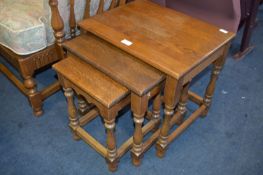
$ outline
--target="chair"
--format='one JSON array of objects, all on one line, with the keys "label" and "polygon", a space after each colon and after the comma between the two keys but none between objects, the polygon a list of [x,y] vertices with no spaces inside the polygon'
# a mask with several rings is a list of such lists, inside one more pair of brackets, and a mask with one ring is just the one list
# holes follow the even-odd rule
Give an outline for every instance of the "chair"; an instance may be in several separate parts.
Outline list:
[{"label": "chair", "polygon": [[255,27],[256,19],[257,14],[259,6],[263,1],[261,0],[241,0],[241,18],[239,26],[239,30],[240,29],[244,26],[244,29],[241,44],[239,51],[234,55],[234,58],[239,59],[243,57],[251,51],[254,47],[252,46],[250,46],[250,41],[254,27]]},{"label": "chair", "polygon": [[[33,110],[34,116],[39,116],[43,114],[42,105],[43,101],[59,89],[59,83],[56,82],[40,91],[37,88],[37,84],[33,77],[38,70],[41,70],[63,58],[64,52],[60,49],[60,45],[64,42],[64,38],[69,39],[79,33],[75,27],[75,18],[77,22],[84,17],[95,14],[99,5],[97,1],[84,0],[76,0],[75,5],[73,0],[59,0],[59,13],[57,10],[52,17],[53,21],[51,22],[51,16],[50,9],[48,5],[48,0],[37,1],[33,0],[2,0],[0,3],[0,53],[3,57],[8,62],[16,69],[23,78],[22,83],[4,64],[0,64],[0,71],[4,73],[18,88],[24,95],[26,95]],[[110,0],[107,0],[105,4],[105,8],[109,7]],[[52,0],[50,3],[54,5],[58,2]],[[64,24],[59,22],[60,20],[64,20]],[[57,15],[60,13],[62,18]],[[54,28],[54,37],[53,34],[53,30]],[[51,26],[52,22],[53,29]]]}]

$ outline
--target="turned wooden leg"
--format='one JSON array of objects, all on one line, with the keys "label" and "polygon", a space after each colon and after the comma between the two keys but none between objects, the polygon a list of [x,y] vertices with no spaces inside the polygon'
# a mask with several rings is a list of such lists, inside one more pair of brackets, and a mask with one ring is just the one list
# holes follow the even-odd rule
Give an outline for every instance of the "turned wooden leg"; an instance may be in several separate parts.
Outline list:
[{"label": "turned wooden leg", "polygon": [[[160,118],[161,102],[161,94],[158,94],[154,99],[153,103],[153,107],[152,118],[154,120],[159,120]],[[155,127],[153,131],[155,131],[159,128],[160,122],[161,121],[157,122]]]},{"label": "turned wooden leg", "polygon": [[187,83],[184,87],[181,93],[181,94],[178,106],[176,109],[176,111],[180,113],[180,114],[177,120],[176,124],[179,125],[183,123],[185,114],[186,114],[187,110],[186,106],[187,104],[188,96],[188,92],[190,84],[191,83]]},{"label": "turned wooden leg", "polygon": [[156,144],[156,151],[157,149],[156,155],[160,158],[162,158],[165,154],[168,144],[168,136],[171,125],[170,127],[171,116],[172,117],[174,113],[175,104],[177,104],[179,99],[179,95],[182,88],[182,84],[181,81],[179,81],[168,76],[166,79],[165,87],[164,92],[164,101],[165,105],[164,114],[164,120],[160,130],[160,134],[158,140]]},{"label": "turned wooden leg", "polygon": [[202,117],[205,117],[207,114],[211,105],[213,95],[215,90],[216,84],[217,79],[218,79],[219,74],[224,64],[224,58],[222,57],[220,58],[214,62],[214,64],[211,76],[210,81],[206,89],[206,90],[203,102],[206,107],[206,109],[202,115]]},{"label": "turned wooden leg", "polygon": [[83,96],[79,95],[78,96],[78,111],[80,115],[84,115],[85,114],[90,110],[91,106],[91,104],[87,102]]},{"label": "turned wooden leg", "polygon": [[165,115],[162,127],[161,128],[159,138],[157,142],[156,147],[157,150],[156,155],[160,158],[164,157],[166,149],[167,149],[168,141],[168,135],[170,128],[170,122],[172,115],[173,117],[174,111],[174,106],[165,105],[164,113]]},{"label": "turned wooden leg", "polygon": [[79,122],[77,114],[77,112],[74,102],[74,93],[72,89],[70,88],[64,88],[64,94],[67,99],[68,107],[69,120],[70,122],[69,124],[72,131],[74,141],[75,140],[79,140],[81,138],[75,133],[75,129],[79,126]]},{"label": "turned wooden leg", "polygon": [[118,166],[117,153],[116,142],[114,130],[115,128],[115,119],[114,119],[110,121],[104,119],[105,123],[105,125],[107,136],[107,154],[106,161],[108,165],[109,170],[113,172],[117,170]]},{"label": "turned wooden leg", "polygon": [[140,165],[143,151],[143,141],[142,126],[144,119],[145,114],[147,110],[148,103],[148,99],[147,96],[140,97],[134,94],[132,94],[131,97],[131,109],[133,113],[133,117],[135,125],[135,129],[133,139],[133,147],[131,153],[132,161],[133,165],[138,166]]},{"label": "turned wooden leg", "polygon": [[131,157],[132,155],[132,161],[135,166],[139,166],[141,162],[141,158],[140,156],[143,150],[143,146],[142,142],[143,138],[142,131],[142,124],[144,120],[143,115],[141,115],[133,114],[135,125],[135,129],[133,139],[133,145],[132,152]]},{"label": "turned wooden leg", "polygon": [[214,61],[213,66],[212,72],[211,76],[210,81],[206,89],[206,91],[204,97],[203,103],[206,107],[206,109],[201,116],[201,117],[205,117],[207,114],[211,105],[212,100],[212,96],[213,96],[216,84],[216,82],[221,71],[221,70],[223,67],[226,60],[227,54],[229,50],[231,43],[232,42],[230,42],[225,45],[225,46],[223,55],[216,60]]},{"label": "turned wooden leg", "polygon": [[42,105],[42,100],[41,95],[37,90],[37,86],[35,80],[30,76],[26,76],[28,77],[24,77],[24,85],[27,90],[27,94],[30,105],[31,104],[33,111],[34,115],[37,116],[37,117],[42,115],[43,114]]}]

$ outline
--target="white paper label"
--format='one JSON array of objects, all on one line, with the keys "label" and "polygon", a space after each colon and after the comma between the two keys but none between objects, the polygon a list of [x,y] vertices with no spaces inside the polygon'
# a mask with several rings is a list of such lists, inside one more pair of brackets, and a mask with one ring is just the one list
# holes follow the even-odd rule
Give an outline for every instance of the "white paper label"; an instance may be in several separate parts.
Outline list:
[{"label": "white paper label", "polygon": [[120,42],[126,45],[127,46],[131,46],[133,43],[130,41],[126,39],[124,39]]},{"label": "white paper label", "polygon": [[219,31],[226,34],[228,33],[228,31],[224,29],[220,29]]}]

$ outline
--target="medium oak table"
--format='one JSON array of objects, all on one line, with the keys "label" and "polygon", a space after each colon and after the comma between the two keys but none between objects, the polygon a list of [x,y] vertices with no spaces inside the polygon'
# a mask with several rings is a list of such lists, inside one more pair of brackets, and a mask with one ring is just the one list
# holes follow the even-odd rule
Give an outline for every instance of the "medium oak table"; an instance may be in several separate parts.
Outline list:
[{"label": "medium oak table", "polygon": [[[83,30],[88,31],[107,41],[164,73],[166,76],[164,94],[164,102],[165,106],[164,113],[165,114],[162,126],[155,134],[158,138],[157,145],[157,155],[162,158],[167,148],[168,144],[184,131],[188,126],[200,116],[205,116],[209,108],[214,91],[217,78],[221,69],[224,64],[231,40],[234,38],[235,34],[175,11],[165,8],[146,0],[138,0],[125,5],[121,6],[112,10],[85,20],[78,24]],[[206,90],[204,98],[188,91],[191,80],[199,73],[211,64],[214,65],[210,81]],[[189,117],[183,122],[183,117],[186,112],[186,101],[189,99],[197,103],[200,107]],[[179,125],[176,130],[169,135],[169,130],[175,124]]]},{"label": "medium oak table", "polygon": [[[146,152],[156,140],[156,135],[152,135],[146,139],[143,137],[149,132],[158,129],[160,122],[161,98],[161,93],[165,76],[159,71],[129,54],[98,37],[86,31],[85,33],[71,40],[64,43],[63,46],[66,50],[69,57],[74,57],[74,59],[80,59],[95,68],[123,86],[130,90],[130,104],[135,126],[134,135],[129,139],[119,148],[117,156],[119,158],[132,147],[131,154],[133,164],[137,166],[140,165],[144,152]],[[153,100],[152,112],[148,110],[148,104],[150,100]],[[93,83],[104,85],[100,81],[102,80],[98,80]],[[148,119],[147,123],[144,122],[144,118]],[[81,72],[86,73],[84,69],[81,69]],[[75,79],[75,83],[77,83],[77,76]],[[100,93],[94,93],[94,95],[98,95]],[[107,98],[107,94],[105,94],[104,98]]]}]

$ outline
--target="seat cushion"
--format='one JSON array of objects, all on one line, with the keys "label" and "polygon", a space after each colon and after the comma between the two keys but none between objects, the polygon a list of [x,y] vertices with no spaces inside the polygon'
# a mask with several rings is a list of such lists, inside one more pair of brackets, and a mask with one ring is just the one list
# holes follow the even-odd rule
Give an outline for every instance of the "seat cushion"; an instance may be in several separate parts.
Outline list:
[{"label": "seat cushion", "polygon": [[46,47],[47,45],[46,39],[45,35],[46,35],[45,27],[42,21],[43,11],[43,6],[40,1],[30,0],[4,0],[0,2],[0,43],[15,52],[15,53],[23,55],[32,53],[42,49]]},{"label": "seat cushion", "polygon": [[[53,32],[51,25],[51,11],[48,2],[50,0],[0,0],[0,44],[10,49],[14,52],[19,55],[26,55],[34,53],[39,51],[54,43],[54,39]],[[59,10],[65,24],[65,28],[66,38],[70,37],[69,36],[69,0],[58,0],[59,4]],[[86,0],[75,0],[75,12],[76,20],[79,21],[83,18]],[[97,10],[99,5],[97,0],[91,0],[91,7],[90,12],[93,16]],[[105,4],[105,9],[108,8],[111,0],[107,0]]]}]

